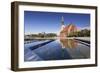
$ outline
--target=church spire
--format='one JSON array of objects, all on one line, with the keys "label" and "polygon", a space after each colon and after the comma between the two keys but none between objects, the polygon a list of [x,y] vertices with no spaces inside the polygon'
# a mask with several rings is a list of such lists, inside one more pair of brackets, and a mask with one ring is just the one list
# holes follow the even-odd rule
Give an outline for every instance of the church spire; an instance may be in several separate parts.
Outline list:
[{"label": "church spire", "polygon": [[62,15],[61,22],[61,27],[60,31],[63,31],[65,27],[64,22],[64,17]]},{"label": "church spire", "polygon": [[61,21],[61,25],[64,25],[64,17],[62,15]]}]

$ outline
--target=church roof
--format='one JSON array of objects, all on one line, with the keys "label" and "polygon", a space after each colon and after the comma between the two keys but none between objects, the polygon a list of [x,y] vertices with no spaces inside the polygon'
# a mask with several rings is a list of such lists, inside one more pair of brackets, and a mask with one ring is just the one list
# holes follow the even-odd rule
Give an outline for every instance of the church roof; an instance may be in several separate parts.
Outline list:
[{"label": "church roof", "polygon": [[73,24],[70,24],[66,26],[65,27],[61,32],[66,32],[70,29],[75,28],[77,27]]}]

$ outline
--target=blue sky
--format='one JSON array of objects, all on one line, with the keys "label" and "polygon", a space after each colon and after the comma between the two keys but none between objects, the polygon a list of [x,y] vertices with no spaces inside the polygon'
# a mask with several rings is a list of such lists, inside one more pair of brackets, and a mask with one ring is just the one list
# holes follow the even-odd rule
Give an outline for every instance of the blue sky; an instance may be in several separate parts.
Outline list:
[{"label": "blue sky", "polygon": [[77,27],[77,28],[81,28],[90,27],[90,14],[86,14],[72,13],[66,13],[52,12],[43,12],[29,11],[24,11],[24,30],[25,34],[30,34],[28,33],[34,34],[44,32],[49,33],[53,33],[51,32],[56,33],[58,33],[60,29],[61,25],[61,21],[62,15],[64,18],[64,24],[67,25],[71,23],[75,24]]}]

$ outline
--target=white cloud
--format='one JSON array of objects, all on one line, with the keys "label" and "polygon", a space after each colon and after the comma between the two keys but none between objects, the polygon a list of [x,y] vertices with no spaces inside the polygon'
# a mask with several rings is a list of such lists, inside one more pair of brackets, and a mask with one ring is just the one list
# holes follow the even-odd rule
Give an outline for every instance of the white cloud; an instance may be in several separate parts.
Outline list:
[{"label": "white cloud", "polygon": [[86,29],[90,30],[90,29],[89,25],[88,27],[79,27],[76,29],[81,30]]}]

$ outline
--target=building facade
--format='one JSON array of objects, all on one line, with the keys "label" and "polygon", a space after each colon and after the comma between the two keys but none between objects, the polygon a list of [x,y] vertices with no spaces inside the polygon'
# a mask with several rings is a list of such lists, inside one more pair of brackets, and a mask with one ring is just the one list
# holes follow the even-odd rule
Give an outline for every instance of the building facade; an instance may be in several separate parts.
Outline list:
[{"label": "building facade", "polygon": [[64,19],[62,15],[61,26],[60,33],[60,37],[64,38],[68,36],[69,36],[70,33],[73,33],[77,31],[77,27],[73,24],[72,23],[67,25],[64,25]]}]

